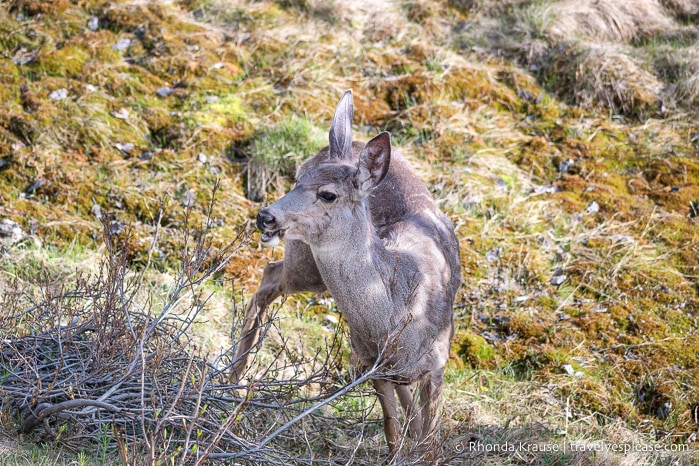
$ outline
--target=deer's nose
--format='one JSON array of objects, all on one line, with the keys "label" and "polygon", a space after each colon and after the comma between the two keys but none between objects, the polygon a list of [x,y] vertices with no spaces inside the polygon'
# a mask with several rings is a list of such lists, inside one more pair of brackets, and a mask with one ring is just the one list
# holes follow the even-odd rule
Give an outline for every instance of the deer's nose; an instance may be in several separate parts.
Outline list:
[{"label": "deer's nose", "polygon": [[256,222],[257,227],[261,230],[265,230],[272,229],[277,221],[274,216],[262,209],[258,214]]}]

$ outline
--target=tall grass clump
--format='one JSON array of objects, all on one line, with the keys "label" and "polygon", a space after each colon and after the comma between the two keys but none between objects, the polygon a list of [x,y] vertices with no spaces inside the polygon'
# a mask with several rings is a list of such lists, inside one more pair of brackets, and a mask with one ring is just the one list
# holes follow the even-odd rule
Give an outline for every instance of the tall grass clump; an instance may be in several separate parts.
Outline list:
[{"label": "tall grass clump", "polygon": [[248,164],[247,183],[247,194],[250,199],[260,201],[264,198],[264,194],[270,191],[283,191],[294,178],[297,169],[303,160],[315,154],[327,143],[325,131],[317,127],[307,118],[293,116],[282,120],[275,126],[259,130],[253,137]]}]

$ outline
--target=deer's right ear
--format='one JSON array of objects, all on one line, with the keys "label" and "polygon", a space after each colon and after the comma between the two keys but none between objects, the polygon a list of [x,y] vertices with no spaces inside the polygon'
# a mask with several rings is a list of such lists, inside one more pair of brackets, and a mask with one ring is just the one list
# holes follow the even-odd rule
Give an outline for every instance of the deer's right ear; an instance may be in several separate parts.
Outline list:
[{"label": "deer's right ear", "polygon": [[353,99],[351,90],[347,90],[341,99],[335,111],[329,134],[329,144],[330,156],[337,159],[349,159],[351,156],[353,109]]},{"label": "deer's right ear", "polygon": [[355,177],[356,184],[361,198],[367,196],[369,192],[381,183],[387,174],[389,169],[391,154],[391,148],[390,133],[384,132],[367,142],[360,154],[358,168]]}]

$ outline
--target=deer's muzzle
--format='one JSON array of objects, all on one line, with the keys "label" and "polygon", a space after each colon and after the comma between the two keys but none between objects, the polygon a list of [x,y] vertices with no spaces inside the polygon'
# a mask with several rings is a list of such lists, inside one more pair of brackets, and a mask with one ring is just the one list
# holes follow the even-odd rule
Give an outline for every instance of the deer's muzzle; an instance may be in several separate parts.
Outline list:
[{"label": "deer's muzzle", "polygon": [[258,213],[256,221],[256,227],[263,232],[260,239],[263,244],[267,246],[276,246],[281,241],[282,233],[278,225],[276,218],[268,212],[263,210]]}]

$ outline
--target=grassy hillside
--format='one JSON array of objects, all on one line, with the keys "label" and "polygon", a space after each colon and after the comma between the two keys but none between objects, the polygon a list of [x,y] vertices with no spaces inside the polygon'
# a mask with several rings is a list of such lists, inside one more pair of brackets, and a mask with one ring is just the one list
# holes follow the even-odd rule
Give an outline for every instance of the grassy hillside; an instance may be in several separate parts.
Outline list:
[{"label": "grassy hillside", "polygon": [[[208,362],[229,350],[234,310],[241,311],[260,278],[264,263],[281,257],[281,250],[263,249],[248,223],[265,204],[288,190],[298,163],[324,146],[332,112],[344,89],[353,88],[355,97],[355,139],[365,140],[387,129],[453,221],[461,244],[464,284],[455,304],[457,330],[443,398],[441,461],[454,464],[693,464],[699,460],[699,3],[691,0],[182,0],[182,1],[13,0],[0,2],[0,225],[6,233],[0,250],[0,312],[3,345],[63,322],[60,316],[43,321],[37,303],[60,303],[57,313],[90,320],[87,303],[98,303],[93,312],[105,311],[110,301],[100,284],[139,283],[129,302],[144,310],[144,329],[150,317],[170,308],[184,314],[198,308],[180,347],[170,343],[173,359],[199,356]],[[257,380],[305,380],[301,373],[319,374],[312,362],[317,352],[337,355],[311,384],[300,384],[284,395],[309,402],[351,378],[347,343],[333,346],[332,301],[292,296],[279,309],[258,357]],[[375,464],[386,456],[372,398],[355,391],[319,411],[322,414],[267,445],[288,461]],[[0,453],[8,464],[109,464],[135,458],[143,465],[146,446],[123,449],[118,430],[104,420],[99,439],[81,434],[69,421],[51,418],[50,432],[41,426],[20,437],[18,398],[5,393]],[[253,446],[289,418],[260,410],[246,417],[236,411],[229,429]],[[476,451],[460,448],[471,440],[490,447],[509,443],[569,445],[566,451]],[[571,445],[642,445],[645,450],[628,454],[572,451]],[[9,381],[18,353],[2,350],[3,381]],[[40,400],[45,389],[29,377],[30,403]],[[183,458],[175,447],[162,447],[163,462]],[[243,391],[254,401],[257,391],[229,387],[233,399]],[[80,298],[66,299],[66,290],[81,289]],[[84,276],[93,276],[92,287],[80,288]],[[261,390],[265,403],[280,393]],[[329,440],[324,422],[340,433]]]}]

